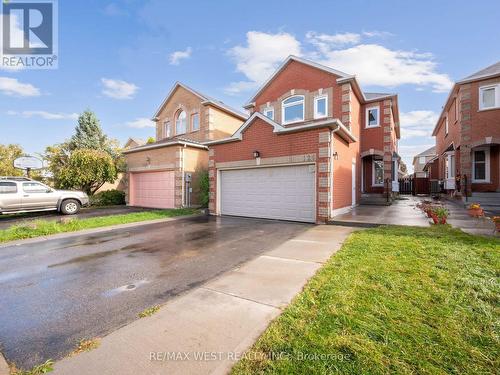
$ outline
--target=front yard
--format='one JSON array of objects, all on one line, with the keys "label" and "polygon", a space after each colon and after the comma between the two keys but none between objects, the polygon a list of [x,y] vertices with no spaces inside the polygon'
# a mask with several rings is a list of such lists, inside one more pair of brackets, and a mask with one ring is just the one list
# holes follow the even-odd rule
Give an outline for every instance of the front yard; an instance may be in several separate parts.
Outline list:
[{"label": "front yard", "polygon": [[159,219],[188,215],[192,215],[199,210],[186,208],[184,209],[176,209],[156,210],[115,215],[81,219],[69,217],[62,217],[61,221],[38,220],[32,221],[10,227],[9,229],[0,230],[0,243],[10,241],[49,235],[66,232],[72,232],[86,229],[90,229],[115,225]]},{"label": "front yard", "polygon": [[272,323],[243,360],[232,369],[233,374],[277,373],[310,374],[341,373],[349,374],[412,373],[496,373],[500,367],[499,319],[500,271],[500,243],[498,239],[471,236],[445,226],[426,228],[391,226],[357,232],[352,235],[337,255],[331,258],[281,316]]}]

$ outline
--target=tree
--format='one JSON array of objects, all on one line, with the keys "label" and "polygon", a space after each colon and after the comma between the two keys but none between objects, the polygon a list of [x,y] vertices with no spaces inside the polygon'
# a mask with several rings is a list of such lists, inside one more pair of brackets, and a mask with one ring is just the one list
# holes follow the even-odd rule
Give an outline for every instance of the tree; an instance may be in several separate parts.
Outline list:
[{"label": "tree", "polygon": [[146,143],[149,144],[155,143],[156,139],[155,141],[155,138],[150,136],[147,140]]},{"label": "tree", "polygon": [[103,132],[99,121],[94,113],[90,110],[86,110],[78,117],[78,124],[75,129],[75,134],[70,138],[69,145],[70,150],[83,149],[89,149],[109,151],[109,142],[107,137]]},{"label": "tree", "polygon": [[[108,177],[113,175],[115,180],[118,173],[126,169],[125,162],[118,141],[113,139],[109,139],[104,133],[96,116],[92,111],[86,110],[79,116],[77,125],[75,129],[75,134],[68,140],[62,143],[47,147],[45,153],[45,158],[48,162],[48,167],[53,176],[53,183],[56,188],[79,189],[85,190],[88,194],[92,194],[101,186],[106,182],[114,182],[114,180],[110,181]],[[91,164],[96,160],[103,157],[102,153],[107,154],[114,165],[112,172],[107,164],[104,167],[104,171]],[[77,165],[77,161],[88,163],[91,168],[87,171],[80,171],[85,167]],[[70,171],[72,168],[76,177],[71,176]],[[86,153],[76,153],[82,150]],[[94,181],[92,181],[92,174],[94,174]],[[107,160],[102,159],[106,164]]]},{"label": "tree", "polygon": [[4,145],[0,144],[0,176],[23,176],[23,171],[13,167],[13,161],[24,154],[23,150],[20,145],[12,144]]},{"label": "tree", "polygon": [[117,177],[117,171],[113,159],[107,152],[91,149],[78,149],[73,151],[67,160],[58,172],[58,185],[62,188],[77,188],[86,192],[87,194],[92,195],[106,182],[113,183]]}]

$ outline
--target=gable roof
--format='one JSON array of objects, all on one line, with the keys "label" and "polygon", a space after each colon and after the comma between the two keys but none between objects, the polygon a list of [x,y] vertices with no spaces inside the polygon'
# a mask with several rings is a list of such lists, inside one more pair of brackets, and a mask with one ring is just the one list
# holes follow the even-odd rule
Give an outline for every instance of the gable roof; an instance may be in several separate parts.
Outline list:
[{"label": "gable roof", "polygon": [[270,84],[274,79],[290,62],[295,61],[338,76],[342,78],[351,78],[355,76],[340,71],[312,61],[294,55],[290,55],[260,87],[257,91],[244,107],[245,108],[251,106],[256,97]]},{"label": "gable roof", "polygon": [[363,92],[363,95],[366,101],[377,100],[388,97],[394,96],[397,94],[387,93],[373,93]]},{"label": "gable roof", "polygon": [[212,141],[204,142],[203,145],[211,145],[236,141],[241,141],[243,138],[243,133],[256,119],[260,119],[273,127],[273,133],[288,133],[304,131],[319,128],[330,127],[334,132],[338,132],[340,136],[350,143],[357,141],[356,137],[345,127],[340,120],[335,118],[319,121],[315,121],[301,125],[286,127],[270,119],[261,113],[256,111],[249,117],[231,137]]},{"label": "gable roof", "polygon": [[480,79],[482,79],[495,76],[500,74],[500,61],[493,64],[470,75],[456,82],[459,83],[463,83]]},{"label": "gable roof", "polygon": [[500,61],[476,72],[456,82],[453,86],[446,100],[432,134],[432,136],[436,136],[438,130],[440,126],[445,113],[449,105],[455,97],[458,91],[459,85],[462,84],[484,79],[500,76]]},{"label": "gable roof", "polygon": [[158,117],[161,111],[172,96],[177,88],[181,87],[190,92],[201,99],[203,105],[212,105],[229,113],[243,120],[247,119],[248,115],[235,109],[224,103],[214,98],[201,93],[180,82],[177,81],[169,92],[166,97],[158,108],[154,115],[152,120],[155,121]]},{"label": "gable roof", "polygon": [[434,145],[426,150],[416,155],[416,157],[423,156],[428,156],[435,155],[436,153],[436,148]]},{"label": "gable roof", "polygon": [[197,148],[208,149],[201,142],[194,140],[184,136],[176,136],[178,137],[162,139],[158,141],[151,143],[147,143],[143,145],[127,149],[122,151],[123,154],[133,153],[145,150],[171,146],[174,145],[183,145]]}]

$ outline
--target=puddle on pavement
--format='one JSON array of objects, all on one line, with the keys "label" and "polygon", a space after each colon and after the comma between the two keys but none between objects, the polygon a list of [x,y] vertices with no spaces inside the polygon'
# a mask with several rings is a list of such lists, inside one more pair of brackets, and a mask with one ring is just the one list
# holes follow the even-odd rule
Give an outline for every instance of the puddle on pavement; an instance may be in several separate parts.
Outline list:
[{"label": "puddle on pavement", "polygon": [[141,280],[133,281],[132,283],[121,286],[120,287],[105,291],[102,296],[108,297],[112,297],[121,293],[126,292],[132,291],[143,285],[150,283],[150,282],[151,281],[143,279],[145,280]]}]

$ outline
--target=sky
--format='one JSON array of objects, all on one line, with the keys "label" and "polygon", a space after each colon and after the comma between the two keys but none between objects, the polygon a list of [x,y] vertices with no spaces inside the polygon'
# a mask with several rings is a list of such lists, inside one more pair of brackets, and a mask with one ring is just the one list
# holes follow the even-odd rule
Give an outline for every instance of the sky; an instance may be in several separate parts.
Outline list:
[{"label": "sky", "polygon": [[241,110],[258,87],[289,54],[299,55],[358,77],[364,91],[398,93],[401,131],[400,152],[407,164],[411,165],[412,156],[433,145],[432,129],[454,82],[500,60],[499,1],[480,1],[473,7],[470,1],[252,1],[189,1],[175,2],[155,0],[58,0],[58,29],[59,49],[58,68],[53,70],[0,70],[0,144],[19,143],[27,153],[43,152],[46,146],[64,141],[73,134],[78,114],[88,108],[96,113],[105,132],[123,144],[129,137],[147,138],[156,134],[150,119],[175,82],[180,81],[197,90]]}]

